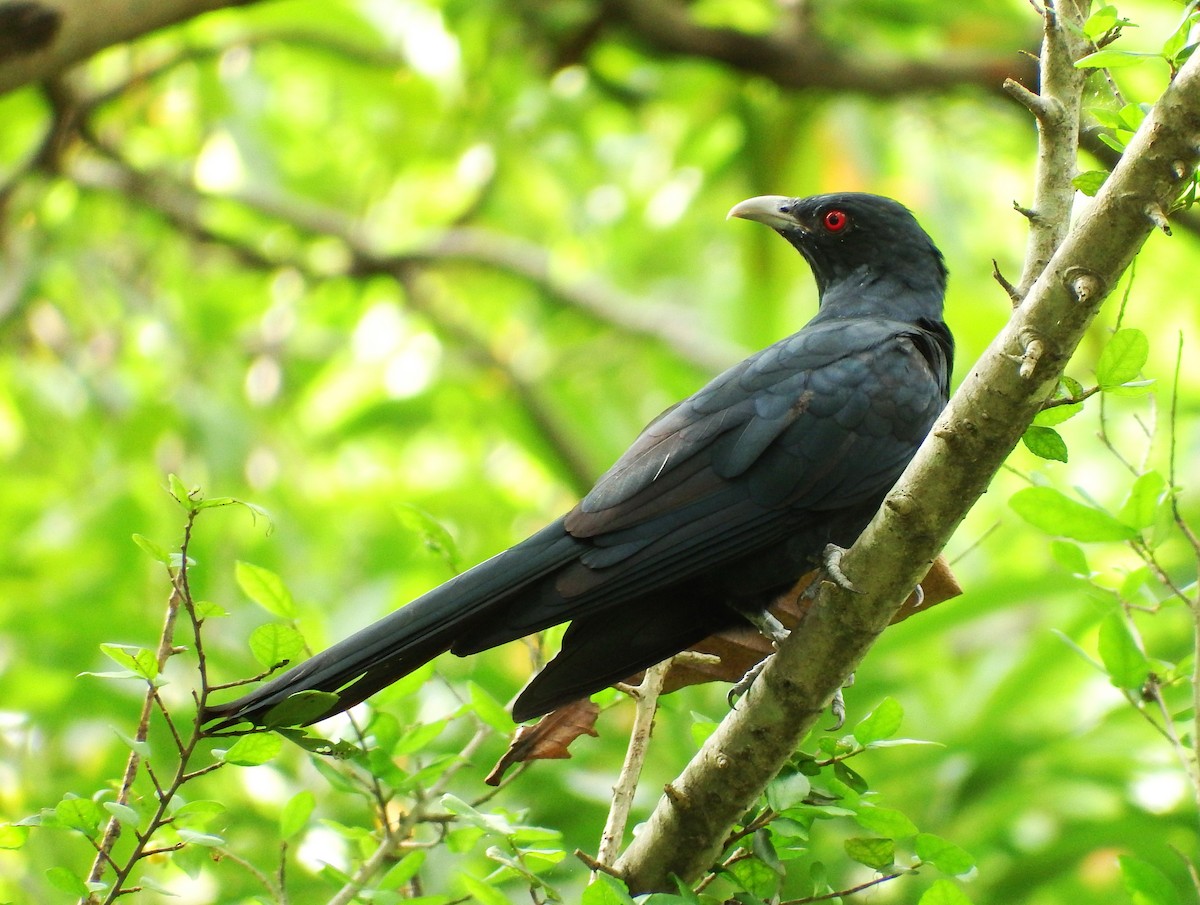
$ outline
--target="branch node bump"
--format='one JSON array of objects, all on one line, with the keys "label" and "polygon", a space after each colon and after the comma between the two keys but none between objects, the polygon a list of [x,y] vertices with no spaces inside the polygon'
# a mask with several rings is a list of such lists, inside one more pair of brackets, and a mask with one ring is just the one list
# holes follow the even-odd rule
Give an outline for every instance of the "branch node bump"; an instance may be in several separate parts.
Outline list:
[{"label": "branch node bump", "polygon": [[1191,173],[1191,169],[1185,161],[1181,160],[1175,160],[1172,165],[1172,170],[1178,181],[1188,177]]},{"label": "branch node bump", "polygon": [[663,788],[664,795],[669,800],[677,807],[682,809],[686,807],[686,797],[671,783],[666,783]]},{"label": "branch node bump", "polygon": [[1044,342],[1036,335],[1029,331],[1024,331],[1019,338],[1023,346],[1020,360],[1019,376],[1026,380],[1031,379],[1046,349]]},{"label": "branch node bump", "polygon": [[1079,267],[1071,267],[1064,273],[1064,281],[1076,302],[1086,304],[1096,297],[1104,292],[1104,284],[1102,280],[1095,272]]},{"label": "branch node bump", "polygon": [[1168,218],[1166,214],[1158,204],[1151,203],[1144,209],[1147,216],[1155,226],[1168,236],[1172,236],[1172,232]]}]

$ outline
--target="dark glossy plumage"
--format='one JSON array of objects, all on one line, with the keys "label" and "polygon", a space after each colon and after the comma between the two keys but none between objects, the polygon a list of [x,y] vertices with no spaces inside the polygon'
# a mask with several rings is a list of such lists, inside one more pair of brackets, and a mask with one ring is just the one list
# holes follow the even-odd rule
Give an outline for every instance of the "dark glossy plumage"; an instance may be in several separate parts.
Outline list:
[{"label": "dark glossy plumage", "polygon": [[803,329],[729,369],[652,423],[573,511],[518,545],[484,562],[236,701],[209,708],[208,720],[257,722],[290,694],[311,688],[340,694],[327,716],[357,703],[446,650],[465,656],[569,620],[561,651],[527,686],[513,707],[514,719],[526,720],[618,681],[742,619],[738,612],[762,610],[814,565],[827,543],[847,546],[855,540],[920,444],[948,397],[953,343],[941,316],[946,274],[941,255],[907,210],[892,200],[863,194],[837,194],[801,199],[766,196],[741,203],[729,214],[769,224],[801,251],[814,271],[821,294],[820,311]]}]

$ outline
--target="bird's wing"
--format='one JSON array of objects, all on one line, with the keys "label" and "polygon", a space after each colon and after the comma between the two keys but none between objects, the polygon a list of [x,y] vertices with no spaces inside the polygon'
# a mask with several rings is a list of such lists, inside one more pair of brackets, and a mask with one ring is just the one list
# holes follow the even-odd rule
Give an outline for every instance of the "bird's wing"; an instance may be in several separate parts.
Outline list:
[{"label": "bird's wing", "polygon": [[865,319],[816,323],[726,372],[652,424],[563,522],[569,534],[589,543],[578,563],[560,572],[546,604],[522,609],[531,622],[552,624],[559,605],[574,618],[688,579],[784,540],[806,516],[815,522],[823,511],[843,511],[877,498],[891,486],[944,404],[941,376],[910,337],[918,329],[902,322]]}]

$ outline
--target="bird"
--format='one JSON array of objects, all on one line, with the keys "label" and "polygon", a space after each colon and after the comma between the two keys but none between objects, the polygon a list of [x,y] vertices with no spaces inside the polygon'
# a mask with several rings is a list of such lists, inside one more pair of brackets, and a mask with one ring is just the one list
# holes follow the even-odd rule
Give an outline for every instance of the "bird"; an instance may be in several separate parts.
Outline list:
[{"label": "bird", "polygon": [[758,625],[770,605],[832,552],[853,544],[916,451],[948,399],[955,343],[942,315],[948,273],[942,254],[911,212],[896,200],[865,193],[843,192],[802,197],[762,195],[737,203],[726,216],[764,223],[788,241],[808,261],[818,289],[818,311],[800,330],[736,364],[653,420],[574,508],[535,534],[466,571],[235,700],[206,706],[201,719],[214,732],[247,724],[276,728],[283,703],[298,692],[324,692],[298,722],[309,724],[349,709],[446,651],[465,657],[567,622],[560,650],[522,690],[510,709],[519,723],[593,694],[746,619]]}]

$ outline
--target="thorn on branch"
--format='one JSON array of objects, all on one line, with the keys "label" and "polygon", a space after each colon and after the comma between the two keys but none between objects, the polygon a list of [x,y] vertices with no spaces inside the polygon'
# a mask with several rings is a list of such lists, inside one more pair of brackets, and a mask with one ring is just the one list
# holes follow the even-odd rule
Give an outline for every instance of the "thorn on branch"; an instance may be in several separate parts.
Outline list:
[{"label": "thorn on branch", "polygon": [[1154,203],[1146,206],[1145,212],[1147,216],[1155,226],[1168,236],[1172,236],[1172,230],[1166,214],[1161,207]]},{"label": "thorn on branch", "polygon": [[992,258],[993,269],[992,276],[1005,291],[1010,299],[1013,309],[1018,308],[1023,300],[1023,296],[1014,285],[1003,276],[999,269],[997,260]]},{"label": "thorn on branch", "polygon": [[1014,79],[1009,78],[1004,81],[1002,86],[1004,91],[1032,113],[1039,123],[1057,123],[1062,117],[1064,111],[1062,103],[1055,98],[1041,95],[1032,91]]},{"label": "thorn on branch", "polygon": [[1012,203],[1013,209],[1019,213],[1032,223],[1037,222],[1040,218],[1038,213],[1033,209],[1024,207],[1014,200]]}]

